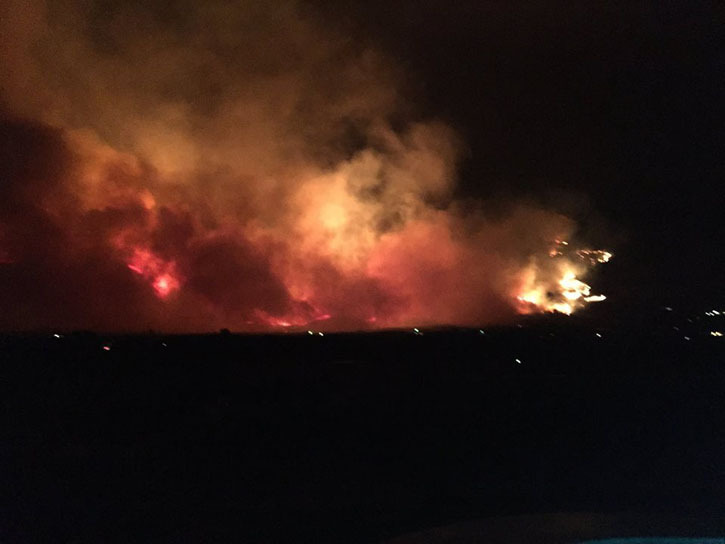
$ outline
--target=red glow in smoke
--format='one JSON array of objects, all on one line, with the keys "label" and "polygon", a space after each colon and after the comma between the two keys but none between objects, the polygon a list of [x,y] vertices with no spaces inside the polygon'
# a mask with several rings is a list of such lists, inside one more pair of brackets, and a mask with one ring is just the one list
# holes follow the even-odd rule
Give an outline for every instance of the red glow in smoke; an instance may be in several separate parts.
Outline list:
[{"label": "red glow in smoke", "polygon": [[256,312],[257,322],[273,328],[278,328],[303,327],[315,323],[330,320],[333,316],[328,313],[322,313],[308,307],[300,308],[281,316],[274,316],[260,311]]},{"label": "red glow in smoke", "polygon": [[175,262],[167,262],[161,259],[148,250],[136,248],[133,253],[131,260],[127,265],[129,269],[148,280],[159,298],[165,298],[180,288],[180,282],[175,272]]},{"label": "red glow in smoke", "polygon": [[[408,103],[395,61],[368,43],[359,48],[329,22],[295,10],[298,2],[223,3],[191,2],[183,25],[123,25],[123,21],[145,20],[141,2],[101,20],[84,18],[96,9],[54,10],[38,18],[37,29],[25,28],[26,17],[0,17],[0,58],[14,68],[0,87],[2,109],[26,119],[0,124],[0,141],[3,145],[0,173],[0,328],[94,327],[194,331],[215,329],[266,330],[293,327],[333,330],[440,325],[475,325],[509,319],[518,312],[571,311],[602,298],[583,283],[589,268],[608,259],[607,252],[567,249],[575,225],[561,215],[524,204],[490,217],[456,199],[457,170],[466,148],[453,128],[438,120],[420,118]],[[97,32],[114,36],[114,57],[98,47]],[[207,66],[204,85],[199,86],[197,63]],[[258,47],[261,35],[276,47]],[[23,20],[22,33],[12,27]]]},{"label": "red glow in smoke", "polygon": [[172,276],[168,274],[163,274],[155,279],[152,285],[156,292],[161,298],[165,298],[171,293],[179,288],[179,284],[177,280]]}]

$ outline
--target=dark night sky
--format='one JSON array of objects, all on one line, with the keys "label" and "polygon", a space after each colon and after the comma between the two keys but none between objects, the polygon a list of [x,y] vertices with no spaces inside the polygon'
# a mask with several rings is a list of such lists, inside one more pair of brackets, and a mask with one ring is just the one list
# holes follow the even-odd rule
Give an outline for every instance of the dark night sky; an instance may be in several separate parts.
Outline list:
[{"label": "dark night sky", "polygon": [[460,181],[463,190],[470,195],[499,198],[527,196],[557,207],[578,220],[586,237],[614,248],[616,256],[596,281],[624,312],[631,302],[637,306],[721,303],[725,294],[725,260],[720,257],[725,237],[722,217],[725,201],[722,183],[725,173],[722,148],[725,111],[723,107],[725,63],[723,11],[715,2],[610,3],[402,1],[398,2],[342,3],[332,16],[345,18],[371,40],[383,40],[388,50],[416,75],[430,111],[448,118],[464,135],[470,151]]}]

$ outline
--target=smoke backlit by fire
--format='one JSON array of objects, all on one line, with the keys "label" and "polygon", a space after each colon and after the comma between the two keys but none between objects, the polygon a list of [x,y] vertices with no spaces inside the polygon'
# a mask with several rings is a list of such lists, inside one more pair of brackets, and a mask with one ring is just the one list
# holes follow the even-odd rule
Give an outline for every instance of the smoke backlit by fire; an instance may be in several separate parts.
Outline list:
[{"label": "smoke backlit by fire", "polygon": [[422,118],[409,103],[400,69],[372,45],[358,43],[293,2],[177,2],[169,19],[142,5],[108,7],[101,21],[87,3],[65,0],[50,4],[10,0],[0,18],[0,59],[11,76],[2,88],[4,184],[0,189],[0,303],[5,310],[0,325],[6,328],[63,327],[182,330],[263,330],[314,325],[315,329],[352,329],[442,324],[471,325],[509,319],[519,313],[558,312],[568,314],[602,298],[583,281],[591,268],[610,259],[611,253],[574,247],[575,224],[558,213],[523,204],[496,218],[464,211],[454,197],[462,143],[453,129],[439,120]]},{"label": "smoke backlit by fire", "polygon": [[133,253],[127,266],[132,271],[149,281],[159,297],[164,298],[175,291],[179,289],[180,285],[173,262],[165,262],[153,255],[150,251],[136,248]]}]

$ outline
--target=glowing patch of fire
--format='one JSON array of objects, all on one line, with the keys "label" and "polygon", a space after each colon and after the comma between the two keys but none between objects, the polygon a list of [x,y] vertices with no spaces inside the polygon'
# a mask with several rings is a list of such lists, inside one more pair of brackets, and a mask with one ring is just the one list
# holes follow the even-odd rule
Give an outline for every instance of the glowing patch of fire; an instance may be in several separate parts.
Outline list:
[{"label": "glowing patch of fire", "polygon": [[176,268],[174,262],[167,262],[157,256],[150,251],[145,249],[136,248],[127,266],[132,271],[148,280],[158,297],[163,299],[179,289],[181,285],[176,272]]},{"label": "glowing patch of fire", "polygon": [[525,271],[523,285],[517,298],[520,313],[555,312],[569,315],[586,304],[605,300],[606,296],[599,294],[591,294],[591,287],[577,276],[584,276],[593,266],[608,262],[614,255],[610,252],[602,250],[580,249],[573,253],[579,258],[571,260],[567,242],[556,240],[556,246],[547,253],[552,261],[544,263],[533,261]]}]

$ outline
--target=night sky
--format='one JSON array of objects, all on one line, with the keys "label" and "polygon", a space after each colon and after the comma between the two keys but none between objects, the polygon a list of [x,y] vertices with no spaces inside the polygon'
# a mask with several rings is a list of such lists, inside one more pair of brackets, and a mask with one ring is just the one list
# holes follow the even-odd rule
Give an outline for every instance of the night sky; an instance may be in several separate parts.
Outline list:
[{"label": "night sky", "polygon": [[504,321],[535,309],[520,296],[530,288],[564,301],[556,291],[561,270],[546,262],[550,242],[563,234],[582,247],[611,250],[615,259],[588,272],[585,280],[609,299],[590,310],[614,321],[669,306],[690,311],[722,306],[725,293],[723,157],[723,9],[715,3],[599,3],[346,1],[331,3],[214,2],[203,8],[184,2],[11,2],[2,8],[0,176],[0,327],[11,330],[55,327],[130,330],[268,329],[329,321],[331,329]]}]

